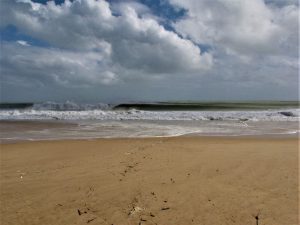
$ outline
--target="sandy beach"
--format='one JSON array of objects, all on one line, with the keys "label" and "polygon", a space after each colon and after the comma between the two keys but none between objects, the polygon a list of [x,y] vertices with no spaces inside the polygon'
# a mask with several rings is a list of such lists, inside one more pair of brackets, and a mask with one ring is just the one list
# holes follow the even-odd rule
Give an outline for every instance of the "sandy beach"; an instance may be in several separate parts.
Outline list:
[{"label": "sandy beach", "polygon": [[298,181],[299,177],[298,164],[298,140],[294,138],[280,138],[262,137],[258,138],[178,137],[176,138],[117,139],[48,141],[1,144],[1,224],[6,225],[57,225],[78,224],[133,225],[144,224],[175,225],[195,224],[204,225],[229,225],[233,224],[256,225],[298,225]]}]

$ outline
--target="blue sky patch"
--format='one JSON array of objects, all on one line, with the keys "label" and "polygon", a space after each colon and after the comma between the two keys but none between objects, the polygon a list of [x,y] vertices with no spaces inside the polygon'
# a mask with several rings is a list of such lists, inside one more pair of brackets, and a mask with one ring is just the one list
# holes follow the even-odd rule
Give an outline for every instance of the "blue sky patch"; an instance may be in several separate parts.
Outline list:
[{"label": "blue sky patch", "polygon": [[175,21],[181,18],[186,15],[186,10],[182,8],[175,8],[166,1],[158,0],[140,0],[139,2],[147,6],[151,9],[154,14],[160,17],[168,19],[170,21]]},{"label": "blue sky patch", "polygon": [[[45,4],[50,0],[32,0],[33,2]],[[56,5],[57,4],[61,4],[64,3],[64,0],[55,0]]]},{"label": "blue sky patch", "polygon": [[43,47],[47,47],[51,46],[49,44],[45,42],[32,37],[28,35],[24,34],[18,30],[15,26],[11,25],[9,25],[2,29],[0,29],[0,34],[2,42],[3,41],[10,41],[12,42],[21,40],[26,42],[31,45]]}]

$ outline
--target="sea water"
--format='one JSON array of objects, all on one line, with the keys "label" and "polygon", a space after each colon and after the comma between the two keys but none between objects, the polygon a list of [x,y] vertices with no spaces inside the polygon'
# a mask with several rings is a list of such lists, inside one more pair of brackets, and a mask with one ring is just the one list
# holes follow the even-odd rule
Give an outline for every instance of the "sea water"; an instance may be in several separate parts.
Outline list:
[{"label": "sea water", "polygon": [[5,141],[30,140],[71,139],[106,138],[129,137],[159,137],[189,135],[204,135],[208,136],[219,135],[231,136],[244,135],[265,135],[269,134],[274,135],[297,135],[299,131],[299,119],[300,111],[296,103],[277,102],[267,103],[197,103],[179,103],[173,104],[168,103],[117,105],[110,105],[101,103],[95,104],[78,104],[71,102],[59,103],[48,102],[36,104],[28,103],[23,105],[17,104],[3,104],[0,113],[0,140]]}]

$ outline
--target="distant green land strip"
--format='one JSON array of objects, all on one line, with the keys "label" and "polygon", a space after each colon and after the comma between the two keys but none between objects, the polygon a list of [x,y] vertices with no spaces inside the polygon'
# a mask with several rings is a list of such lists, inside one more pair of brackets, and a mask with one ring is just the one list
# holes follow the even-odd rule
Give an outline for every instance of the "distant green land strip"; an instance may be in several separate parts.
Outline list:
[{"label": "distant green land strip", "polygon": [[267,101],[265,102],[169,102],[147,103],[132,103],[120,104],[114,107],[114,109],[126,109],[149,110],[176,110],[180,111],[189,110],[256,110],[288,108],[299,108],[299,102],[295,101],[279,101],[273,102]]},{"label": "distant green land strip", "polygon": [[0,109],[25,109],[33,106],[35,104],[33,103],[0,103]]}]

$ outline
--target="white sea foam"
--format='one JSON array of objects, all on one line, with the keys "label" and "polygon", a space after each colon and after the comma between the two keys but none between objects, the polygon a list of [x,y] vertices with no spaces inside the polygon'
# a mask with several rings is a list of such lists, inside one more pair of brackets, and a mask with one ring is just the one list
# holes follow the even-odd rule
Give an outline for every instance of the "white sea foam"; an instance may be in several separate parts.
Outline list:
[{"label": "white sea foam", "polygon": [[[260,122],[250,121],[245,122],[241,121],[163,121],[128,121],[96,121],[85,120],[81,121],[76,121],[76,124],[67,122],[55,122],[54,125],[58,123],[57,126],[53,126],[47,126],[47,123],[42,126],[35,126],[40,123],[36,123],[29,122],[30,126],[25,129],[18,129],[18,122],[10,123],[5,123],[0,131],[0,141],[39,140],[72,139],[114,138],[149,137],[169,137],[186,135],[217,136],[231,136],[254,135],[265,135],[269,134],[276,135],[297,135],[299,131],[297,123],[289,121],[258,121]],[[25,124],[21,123],[21,127]]]},{"label": "white sea foam", "polygon": [[49,126],[45,125],[38,127],[33,124],[24,129],[18,129],[15,123],[3,123],[0,132],[0,140],[4,141],[23,140],[37,140],[70,139],[108,138],[121,137],[156,137],[177,136],[190,134],[205,135],[227,135],[231,136],[242,135],[283,134],[295,135],[299,134],[299,123],[300,109],[292,108],[265,110],[200,111],[149,111],[132,109],[128,110],[113,110],[111,105],[101,103],[92,105],[86,104],[76,104],[71,102],[59,103],[48,102],[46,103],[36,104],[31,107],[23,109],[4,109],[0,110],[0,120],[5,121],[17,121],[21,120],[38,121],[44,122],[49,120],[57,122],[60,126]]},{"label": "white sea foam", "polygon": [[[61,110],[48,110],[52,107],[51,104],[46,106],[47,110],[44,110],[44,106],[36,106],[32,109],[18,110],[0,110],[0,120],[168,120],[166,121],[175,120],[196,120],[200,121],[213,120],[235,120],[248,121],[246,120],[255,121],[299,121],[300,109],[269,110],[238,111],[146,111],[131,109],[133,110],[110,110],[108,106],[99,105],[99,107],[107,107],[106,110],[100,109],[87,109],[89,106],[83,110],[79,111],[69,110],[59,111]],[[69,108],[76,107],[71,105],[66,106]],[[55,109],[59,108],[56,104]],[[281,113],[283,112],[289,112],[287,113]]]},{"label": "white sea foam", "polygon": [[108,104],[103,103],[91,104],[86,104],[82,103],[82,104],[75,103],[71,101],[67,101],[63,103],[60,103],[48,101],[49,102],[38,103],[34,104],[32,108],[33,110],[48,111],[76,111],[95,110],[106,110],[111,109],[111,106]]}]

